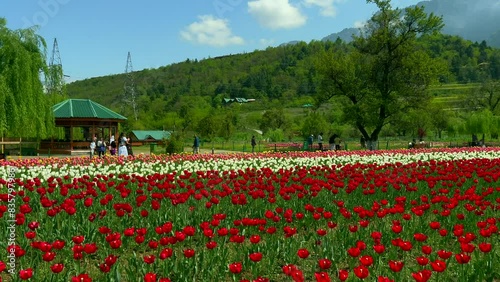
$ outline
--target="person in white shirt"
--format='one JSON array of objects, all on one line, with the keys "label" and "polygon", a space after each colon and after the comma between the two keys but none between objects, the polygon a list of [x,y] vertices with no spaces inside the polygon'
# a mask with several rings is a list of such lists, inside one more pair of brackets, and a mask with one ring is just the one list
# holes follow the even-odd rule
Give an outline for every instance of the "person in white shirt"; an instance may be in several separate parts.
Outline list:
[{"label": "person in white shirt", "polygon": [[95,154],[96,144],[96,139],[98,138],[94,137],[91,142],[90,145],[90,158],[93,158]]},{"label": "person in white shirt", "polygon": [[127,142],[127,138],[126,138],[124,133],[121,133],[119,138],[118,141],[118,147],[119,145],[118,152],[118,156],[128,156],[127,147],[126,148]]},{"label": "person in white shirt", "polygon": [[323,151],[323,136],[322,138],[323,133],[320,133],[317,137],[317,141],[319,146],[319,150],[322,151]]}]

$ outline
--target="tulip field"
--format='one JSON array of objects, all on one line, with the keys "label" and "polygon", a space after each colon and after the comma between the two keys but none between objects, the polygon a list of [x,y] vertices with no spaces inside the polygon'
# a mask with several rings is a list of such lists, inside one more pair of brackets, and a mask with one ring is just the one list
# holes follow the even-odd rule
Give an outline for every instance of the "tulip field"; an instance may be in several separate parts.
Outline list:
[{"label": "tulip field", "polygon": [[226,281],[500,281],[500,148],[457,148],[404,150],[219,154],[143,155],[127,158],[108,156],[101,158],[53,158],[0,161],[0,281]]}]

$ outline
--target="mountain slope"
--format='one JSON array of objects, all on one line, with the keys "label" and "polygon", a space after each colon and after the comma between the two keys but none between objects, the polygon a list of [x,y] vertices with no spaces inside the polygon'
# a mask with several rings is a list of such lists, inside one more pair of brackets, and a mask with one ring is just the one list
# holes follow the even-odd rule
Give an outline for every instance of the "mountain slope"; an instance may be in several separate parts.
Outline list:
[{"label": "mountain slope", "polygon": [[[474,1],[460,0],[430,0],[420,2],[416,5],[424,5],[426,13],[433,13],[442,17],[445,25],[442,31],[444,34],[457,35],[465,39],[475,42],[480,42],[484,40],[491,46],[500,47],[500,0],[478,0]],[[355,28],[346,28],[340,32],[331,34],[321,39],[324,40],[334,41],[338,38],[350,43],[353,34],[358,35],[359,31]]]}]

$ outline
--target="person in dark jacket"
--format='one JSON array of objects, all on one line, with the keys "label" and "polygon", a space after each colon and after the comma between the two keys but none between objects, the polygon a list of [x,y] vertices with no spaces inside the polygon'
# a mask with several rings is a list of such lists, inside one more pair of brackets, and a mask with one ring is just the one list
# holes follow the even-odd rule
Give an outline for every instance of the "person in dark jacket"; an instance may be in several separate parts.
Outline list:
[{"label": "person in dark jacket", "polygon": [[194,137],[193,150],[193,154],[197,154],[199,153],[200,141],[198,136],[196,134]]}]

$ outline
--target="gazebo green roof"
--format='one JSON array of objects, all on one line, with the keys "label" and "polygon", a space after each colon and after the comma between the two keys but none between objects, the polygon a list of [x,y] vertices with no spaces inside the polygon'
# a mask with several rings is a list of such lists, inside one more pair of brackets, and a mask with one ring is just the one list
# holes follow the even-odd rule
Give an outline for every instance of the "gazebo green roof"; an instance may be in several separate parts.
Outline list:
[{"label": "gazebo green roof", "polygon": [[113,119],[126,120],[127,118],[95,102],[88,99],[68,99],[53,106],[53,111],[55,118],[85,118],[108,119]]}]

